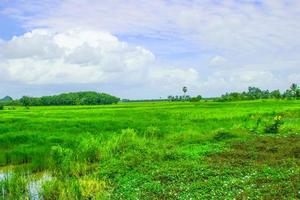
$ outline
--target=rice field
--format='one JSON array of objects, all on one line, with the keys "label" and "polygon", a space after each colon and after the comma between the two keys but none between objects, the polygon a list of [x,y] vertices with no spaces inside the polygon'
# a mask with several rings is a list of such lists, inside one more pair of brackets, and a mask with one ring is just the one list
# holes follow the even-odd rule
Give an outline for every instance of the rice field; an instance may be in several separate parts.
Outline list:
[{"label": "rice field", "polygon": [[284,100],[259,100],[257,101],[229,102],[214,102],[208,101],[194,102],[162,102],[120,103],[116,105],[94,106],[82,106],[8,107],[0,111],[0,199],[59,199],[63,200],[72,199],[300,199],[300,101]]}]

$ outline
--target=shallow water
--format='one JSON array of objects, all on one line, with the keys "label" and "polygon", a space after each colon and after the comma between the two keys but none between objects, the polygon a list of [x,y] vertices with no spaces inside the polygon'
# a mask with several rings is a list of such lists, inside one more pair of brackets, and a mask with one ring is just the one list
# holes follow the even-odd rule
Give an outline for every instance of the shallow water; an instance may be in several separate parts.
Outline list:
[{"label": "shallow water", "polygon": [[[10,173],[4,172],[0,172],[0,181],[2,181],[8,178],[10,178],[8,177],[12,174]],[[3,185],[0,189],[1,189],[2,197],[4,200],[5,198],[5,192],[4,187]]]},{"label": "shallow water", "polygon": [[10,176],[10,173],[6,172],[0,172],[0,181],[4,180]]},{"label": "shallow water", "polygon": [[[43,199],[43,198],[40,194],[42,187],[43,184],[47,181],[51,180],[52,178],[50,175],[46,174],[44,174],[44,175],[38,178],[34,179],[28,183],[29,199],[32,200],[39,200]],[[7,172],[0,172],[0,181],[2,181],[9,178],[12,174],[13,173]],[[5,199],[5,190],[3,185],[2,188],[0,188],[2,191],[3,199]]]},{"label": "shallow water", "polygon": [[29,195],[31,200],[38,200],[43,199],[41,195],[40,194],[42,187],[43,184],[47,181],[51,180],[51,176],[50,176],[46,174],[44,174],[41,178],[31,181],[28,185]]}]

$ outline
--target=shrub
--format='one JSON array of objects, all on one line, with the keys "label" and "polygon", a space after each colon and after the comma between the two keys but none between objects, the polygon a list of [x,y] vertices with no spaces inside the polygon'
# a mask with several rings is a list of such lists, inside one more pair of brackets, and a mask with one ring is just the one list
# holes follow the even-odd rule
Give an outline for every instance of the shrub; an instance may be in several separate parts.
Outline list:
[{"label": "shrub", "polygon": [[265,133],[271,133],[275,134],[278,133],[280,128],[283,123],[282,117],[280,116],[275,116],[273,122],[270,124],[266,125],[265,130],[264,129]]},{"label": "shrub", "polygon": [[79,186],[79,181],[74,179],[67,179],[62,181],[57,179],[53,179],[55,180],[48,181],[42,185],[42,195],[44,200],[52,200],[63,199],[61,200],[68,199],[82,199]]},{"label": "shrub", "polygon": [[85,162],[93,163],[99,161],[100,159],[100,144],[98,140],[91,136],[87,136],[87,137],[82,139],[82,140],[78,146],[78,153],[77,153],[80,157],[80,159],[84,159]]},{"label": "shrub", "polygon": [[73,153],[74,152],[70,149],[64,148],[60,146],[55,146],[51,148],[51,167],[54,173],[60,176],[66,176],[70,175],[71,171],[71,165]]},{"label": "shrub", "polygon": [[55,179],[45,182],[42,186],[42,199],[46,200],[67,199],[84,199],[89,200],[104,199],[107,194],[107,188],[108,190],[107,184],[103,181],[84,178],[85,179],[69,179],[63,180]]},{"label": "shrub", "polygon": [[4,106],[2,105],[0,105],[0,110],[4,110]]},{"label": "shrub", "polygon": [[234,138],[236,137],[235,135],[223,129],[219,129],[221,130],[217,130],[216,133],[213,138],[215,141],[220,141]]},{"label": "shrub", "polygon": [[101,199],[101,197],[105,196],[107,186],[105,182],[100,180],[82,179],[80,180],[79,181],[79,186],[81,195],[83,199]]},{"label": "shrub", "polygon": [[153,138],[161,138],[163,135],[161,131],[160,131],[158,127],[152,126],[148,126],[144,133],[145,138],[146,137]]}]

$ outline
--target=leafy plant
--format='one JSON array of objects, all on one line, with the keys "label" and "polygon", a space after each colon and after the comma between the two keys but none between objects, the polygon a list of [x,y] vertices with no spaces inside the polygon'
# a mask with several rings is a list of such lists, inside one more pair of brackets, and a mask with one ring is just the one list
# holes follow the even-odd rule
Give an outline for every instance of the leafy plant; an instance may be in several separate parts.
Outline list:
[{"label": "leafy plant", "polygon": [[55,174],[59,176],[67,176],[70,174],[71,170],[71,164],[73,156],[73,151],[70,149],[64,148],[60,146],[55,146],[51,148],[51,166]]},{"label": "leafy plant", "polygon": [[275,134],[278,133],[280,128],[283,123],[282,117],[280,115],[276,115],[278,116],[275,116],[272,123],[267,125],[266,125],[265,129],[265,133],[271,133]]}]

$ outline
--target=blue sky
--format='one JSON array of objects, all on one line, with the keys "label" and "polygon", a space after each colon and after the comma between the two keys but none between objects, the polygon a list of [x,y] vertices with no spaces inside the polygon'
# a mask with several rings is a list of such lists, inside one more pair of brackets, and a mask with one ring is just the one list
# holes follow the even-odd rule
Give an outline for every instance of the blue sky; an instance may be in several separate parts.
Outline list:
[{"label": "blue sky", "polygon": [[293,82],[300,83],[300,2],[296,0],[207,0],[155,0],[151,1],[117,0],[62,0],[58,1],[42,0],[38,1],[28,0],[0,0],[0,85],[0,96],[10,95],[16,97],[27,95],[37,96],[70,91],[91,90],[103,91],[125,98],[158,98],[181,94],[181,86],[188,86],[190,95],[216,96],[228,91],[239,91],[246,90],[248,86],[256,86],[265,89],[285,89]]}]

